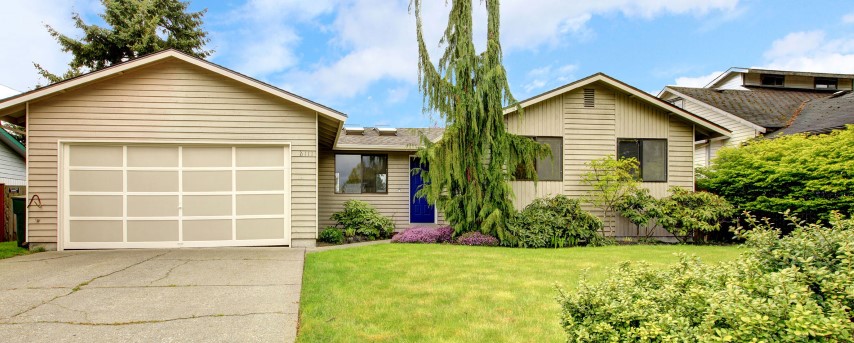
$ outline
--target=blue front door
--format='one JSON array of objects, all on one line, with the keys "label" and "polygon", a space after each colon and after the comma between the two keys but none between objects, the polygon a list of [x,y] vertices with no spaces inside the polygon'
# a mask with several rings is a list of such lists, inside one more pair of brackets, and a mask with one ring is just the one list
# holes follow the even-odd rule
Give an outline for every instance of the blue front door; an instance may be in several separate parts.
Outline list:
[{"label": "blue front door", "polygon": [[[416,197],[416,193],[421,187],[423,183],[420,173],[410,173],[410,223],[435,223],[435,210],[433,206],[429,205],[426,199]],[[410,170],[418,168],[428,169],[428,166],[420,166],[420,160],[416,158],[410,158]]]}]

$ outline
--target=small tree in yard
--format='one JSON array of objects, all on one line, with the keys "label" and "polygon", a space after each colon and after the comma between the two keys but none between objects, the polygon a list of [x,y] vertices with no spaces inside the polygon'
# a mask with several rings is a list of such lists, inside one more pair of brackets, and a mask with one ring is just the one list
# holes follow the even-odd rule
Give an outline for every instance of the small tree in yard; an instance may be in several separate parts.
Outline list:
[{"label": "small tree in yard", "polygon": [[617,206],[624,201],[625,197],[636,192],[640,186],[637,176],[639,162],[633,158],[616,159],[612,154],[586,163],[590,171],[582,175],[582,183],[591,187],[587,194],[587,201],[603,211],[605,226],[613,231],[616,222]]},{"label": "small tree in yard", "polygon": [[731,217],[735,214],[735,208],[722,197],[706,192],[692,192],[679,187],[670,187],[671,196],[660,201],[660,216],[657,222],[681,242],[686,242],[690,234],[697,232],[711,232],[720,230],[722,221]]},{"label": "small tree in yard", "polygon": [[473,40],[472,0],[452,0],[447,27],[442,38],[445,50],[436,67],[432,64],[422,32],[421,0],[412,0],[411,7],[415,11],[419,59],[419,79],[425,110],[437,113],[446,125],[442,139],[435,144],[423,139],[425,147],[417,153],[422,162],[429,164],[429,171],[425,167],[421,173],[425,186],[417,193],[441,209],[457,235],[467,232],[478,231],[496,236],[503,241],[512,238],[506,231],[508,221],[516,212],[513,203],[513,193],[508,181],[518,165],[532,167],[537,157],[548,157],[551,149],[528,138],[507,133],[504,121],[504,107],[517,103],[510,91],[506,73],[502,63],[502,52],[499,38],[499,1],[485,0],[487,19],[486,51],[476,53]]},{"label": "small tree in yard", "polygon": [[661,207],[661,202],[652,195],[648,188],[637,188],[622,198],[616,205],[616,211],[631,222],[636,225],[636,236],[641,238],[641,227],[645,228],[643,235],[644,238],[650,238],[654,231],[654,227],[647,226],[653,221],[656,220],[662,216]]}]

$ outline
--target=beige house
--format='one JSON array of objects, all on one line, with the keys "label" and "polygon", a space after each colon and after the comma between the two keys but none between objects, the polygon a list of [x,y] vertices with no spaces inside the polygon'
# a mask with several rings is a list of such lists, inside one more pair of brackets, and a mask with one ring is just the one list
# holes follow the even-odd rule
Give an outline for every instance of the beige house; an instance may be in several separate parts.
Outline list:
[{"label": "beige house", "polygon": [[[731,131],[674,105],[604,74],[598,73],[523,101],[523,115],[519,116],[513,107],[505,111],[508,131],[521,135],[533,137],[538,141],[551,145],[555,159],[548,158],[537,162],[538,184],[531,181],[512,181],[518,209],[523,207],[536,198],[556,194],[563,194],[573,197],[583,197],[589,189],[581,183],[581,177],[587,170],[585,163],[609,154],[622,157],[634,157],[640,160],[642,184],[658,197],[666,196],[668,187],[676,186],[694,190],[694,136],[700,134],[712,137],[730,137]],[[608,234],[619,237],[636,235],[634,226],[622,219],[618,223],[616,231]],[[656,236],[671,236],[665,232],[659,231]]]}]

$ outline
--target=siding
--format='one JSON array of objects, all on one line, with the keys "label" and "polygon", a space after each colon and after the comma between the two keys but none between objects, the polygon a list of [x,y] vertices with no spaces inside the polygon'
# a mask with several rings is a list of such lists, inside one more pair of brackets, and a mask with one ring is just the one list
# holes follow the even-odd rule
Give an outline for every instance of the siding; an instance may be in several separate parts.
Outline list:
[{"label": "siding", "polygon": [[[810,76],[790,75],[785,75],[784,87],[788,88],[811,89],[815,89],[814,77]],[[744,75],[745,81],[745,85],[761,85],[761,80],[760,73],[749,73]],[[837,88],[840,90],[852,90],[852,79],[846,78],[839,78]]]},{"label": "siding", "polygon": [[[518,135],[533,136],[563,137],[563,104],[562,97],[558,96],[530,106],[524,109],[522,117],[514,113],[505,116],[508,131]],[[558,194],[562,193],[563,181],[540,181],[535,184],[533,181],[511,181],[510,183],[515,197],[514,204],[517,209],[521,209],[537,198]]]},{"label": "siding", "polygon": [[19,155],[4,143],[0,143],[0,183],[16,186],[26,186],[26,174],[24,158]]},{"label": "siding", "polygon": [[172,60],[127,72],[121,76],[98,82],[30,105],[28,125],[29,135],[28,160],[29,192],[40,196],[44,204],[42,208],[30,208],[28,216],[29,241],[48,243],[57,242],[57,139],[137,140],[155,143],[159,140],[204,142],[209,141],[283,141],[291,143],[292,189],[292,202],[291,223],[293,240],[314,240],[316,236],[316,170],[317,140],[316,113],[312,111],[184,62]]},{"label": "siding", "polygon": [[745,90],[748,88],[743,87],[744,83],[742,78],[742,74],[738,73],[733,73],[725,79],[718,82],[719,86],[718,85],[717,89],[726,89],[741,90]]}]

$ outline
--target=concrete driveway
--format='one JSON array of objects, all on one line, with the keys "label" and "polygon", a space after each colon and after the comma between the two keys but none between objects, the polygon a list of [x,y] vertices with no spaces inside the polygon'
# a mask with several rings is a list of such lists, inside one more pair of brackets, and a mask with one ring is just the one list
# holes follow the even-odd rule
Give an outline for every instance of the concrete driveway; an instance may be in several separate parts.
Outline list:
[{"label": "concrete driveway", "polygon": [[0,260],[0,341],[9,342],[287,342],[295,339],[304,259],[304,249],[274,248],[212,248],[206,249],[83,251],[71,252],[48,252]]}]

